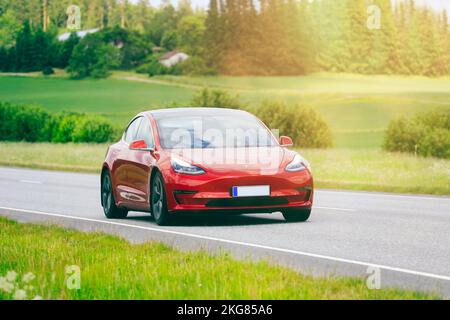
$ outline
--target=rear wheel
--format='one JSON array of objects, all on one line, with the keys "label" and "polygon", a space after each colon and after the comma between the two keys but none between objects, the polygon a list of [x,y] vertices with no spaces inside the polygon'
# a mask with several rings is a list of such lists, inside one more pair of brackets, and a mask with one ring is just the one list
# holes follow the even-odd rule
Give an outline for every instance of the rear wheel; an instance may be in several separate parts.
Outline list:
[{"label": "rear wheel", "polygon": [[310,217],[311,213],[311,209],[296,208],[294,209],[288,209],[284,211],[283,210],[283,215],[286,221],[289,222],[303,222],[307,221]]},{"label": "rear wheel", "polygon": [[102,188],[101,192],[102,200],[102,205],[104,210],[105,216],[109,219],[123,219],[127,217],[128,213],[127,209],[120,208],[116,206],[112,185],[111,179],[109,173],[105,173],[102,179]]},{"label": "rear wheel", "polygon": [[166,196],[163,178],[161,174],[157,172],[152,180],[151,189],[151,211],[156,223],[159,225],[167,225],[171,222],[171,217],[168,211],[167,206]]}]

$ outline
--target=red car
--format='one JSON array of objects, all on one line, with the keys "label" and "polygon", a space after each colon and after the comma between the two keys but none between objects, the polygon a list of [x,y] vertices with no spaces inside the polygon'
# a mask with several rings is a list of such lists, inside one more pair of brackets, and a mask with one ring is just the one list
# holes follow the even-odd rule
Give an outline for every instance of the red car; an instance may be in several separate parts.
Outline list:
[{"label": "red car", "polygon": [[309,219],[313,201],[313,179],[309,163],[297,153],[288,149],[294,144],[288,136],[278,139],[259,119],[247,112],[228,109],[192,108],[177,108],[144,112],[136,116],[129,124],[120,141],[108,148],[101,175],[101,201],[106,217],[113,219],[125,218],[129,211],[151,212],[157,224],[162,225],[168,224],[175,214],[221,212],[241,214],[248,213],[266,213],[281,212],[287,221],[305,221]]}]

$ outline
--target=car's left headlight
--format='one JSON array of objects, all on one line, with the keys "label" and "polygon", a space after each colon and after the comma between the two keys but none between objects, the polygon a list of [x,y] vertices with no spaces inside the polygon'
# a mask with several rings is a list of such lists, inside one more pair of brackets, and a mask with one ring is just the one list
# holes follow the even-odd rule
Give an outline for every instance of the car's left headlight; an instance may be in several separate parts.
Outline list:
[{"label": "car's left headlight", "polygon": [[301,156],[298,153],[294,158],[291,163],[289,163],[286,167],[286,171],[291,172],[299,172],[303,171],[307,169],[311,172],[311,166],[309,162]]},{"label": "car's left headlight", "polygon": [[201,168],[197,166],[191,164],[178,158],[172,157],[171,160],[171,165],[174,171],[178,173],[184,174],[195,175],[199,175],[207,173]]}]

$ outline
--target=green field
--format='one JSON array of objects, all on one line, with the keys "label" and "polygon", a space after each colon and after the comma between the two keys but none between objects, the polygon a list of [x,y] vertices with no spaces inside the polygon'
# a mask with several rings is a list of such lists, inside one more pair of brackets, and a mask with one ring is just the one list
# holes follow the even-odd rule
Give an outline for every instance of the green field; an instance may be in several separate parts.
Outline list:
[{"label": "green field", "polygon": [[[450,195],[450,161],[446,160],[430,158],[422,158],[409,155],[383,152],[375,149],[331,149],[329,150],[299,150],[312,164],[316,187],[327,188],[377,191],[445,195]],[[0,143],[0,151],[2,155],[0,159],[0,165],[83,172],[99,173],[108,145],[84,144],[66,144]]]},{"label": "green field", "polygon": [[256,106],[264,100],[280,100],[292,103],[300,103],[312,106],[322,114],[330,125],[334,133],[336,147],[356,149],[377,148],[381,146],[384,132],[390,120],[399,116],[437,109],[450,110],[450,77],[434,79],[419,77],[375,76],[318,74],[309,76],[297,77],[164,77],[150,78],[132,73],[116,72],[111,80],[70,80],[60,75],[48,78],[36,77],[0,76],[0,101],[7,101],[39,104],[51,111],[65,110],[103,114],[118,124],[124,126],[133,115],[140,111],[154,108],[188,104],[195,91],[205,86],[225,89],[240,96],[243,102]]},{"label": "green field", "polygon": [[[180,252],[161,244],[151,243],[135,245],[115,237],[103,234],[88,234],[50,226],[22,225],[0,217],[0,240],[2,244],[0,248],[0,276],[5,276],[8,272],[15,271],[17,279],[9,294],[4,289],[8,287],[3,281],[0,290],[0,300],[13,298],[17,286],[23,288],[33,286],[26,291],[26,298],[31,299],[37,296],[44,299],[126,299],[289,299],[431,299],[437,296],[400,290],[368,290],[364,280],[344,278],[315,278],[297,273],[286,268],[272,266],[265,262],[236,261],[225,253],[213,257],[205,252]],[[71,290],[67,288],[65,267],[74,265],[80,268],[80,290]],[[30,271],[36,277],[26,284],[20,279]]]}]

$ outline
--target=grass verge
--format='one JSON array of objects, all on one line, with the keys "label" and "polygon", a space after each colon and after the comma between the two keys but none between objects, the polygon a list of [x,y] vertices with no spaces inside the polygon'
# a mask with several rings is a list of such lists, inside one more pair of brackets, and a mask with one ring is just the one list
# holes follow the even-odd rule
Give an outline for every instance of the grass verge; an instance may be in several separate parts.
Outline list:
[{"label": "grass verge", "polygon": [[[181,252],[157,243],[149,243],[134,245],[122,239],[104,234],[87,234],[51,226],[23,225],[0,218],[0,238],[2,245],[0,249],[0,276],[12,271],[16,272],[20,278],[31,271],[36,277],[26,285],[20,280],[16,282],[15,288],[9,294],[0,288],[0,299],[8,299],[14,296],[17,285],[22,289],[26,289],[27,298],[40,297],[47,299],[428,299],[437,297],[425,294],[394,289],[384,290],[368,290],[363,280],[353,279],[322,278],[320,279],[302,275],[285,268],[272,266],[265,262],[236,261],[226,254],[211,256],[204,252]],[[75,266],[80,268],[81,281],[79,290],[68,290],[67,284],[66,266]]]},{"label": "grass verge", "polygon": [[[444,195],[450,195],[450,161],[441,159],[415,157],[411,155],[385,152],[379,150],[365,149],[332,149],[328,150],[299,150],[312,164],[317,188],[325,188],[393,192]],[[41,143],[37,144],[27,143],[0,143],[0,166],[12,166],[42,169],[94,173],[99,173],[108,145],[86,144],[55,144]]]}]

